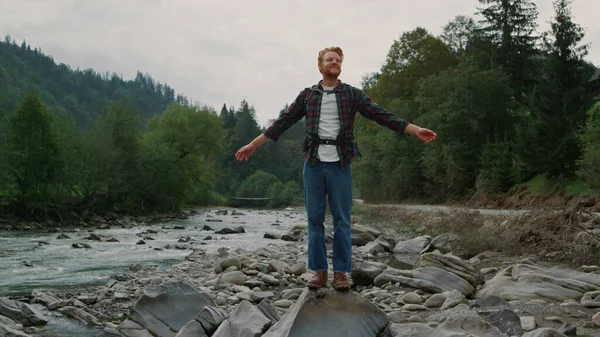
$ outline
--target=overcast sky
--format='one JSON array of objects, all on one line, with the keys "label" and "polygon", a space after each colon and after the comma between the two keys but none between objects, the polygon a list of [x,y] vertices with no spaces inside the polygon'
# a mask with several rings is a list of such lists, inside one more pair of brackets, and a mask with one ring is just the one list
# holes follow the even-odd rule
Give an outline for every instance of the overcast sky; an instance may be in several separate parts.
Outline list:
[{"label": "overcast sky", "polygon": [[[275,117],[285,104],[292,101],[302,88],[315,83],[321,78],[316,66],[316,52],[324,47],[335,45],[344,48],[345,58],[341,80],[359,87],[362,76],[379,70],[393,41],[403,32],[422,26],[434,34],[439,34],[442,26],[458,14],[474,15],[479,5],[477,0],[264,0],[0,0],[0,35],[11,35],[19,44],[23,40],[53,57],[56,62],[69,64],[73,68],[91,68],[99,72],[115,72],[130,80],[138,70],[150,74],[158,81],[169,84],[177,92],[220,110],[223,103],[237,107],[243,98],[254,105],[260,125]],[[600,66],[600,25],[597,21],[600,5],[599,0],[575,0],[572,6],[573,20],[587,29],[586,42],[593,42],[587,59]],[[537,0],[540,30],[546,31],[553,12],[551,0]]]}]

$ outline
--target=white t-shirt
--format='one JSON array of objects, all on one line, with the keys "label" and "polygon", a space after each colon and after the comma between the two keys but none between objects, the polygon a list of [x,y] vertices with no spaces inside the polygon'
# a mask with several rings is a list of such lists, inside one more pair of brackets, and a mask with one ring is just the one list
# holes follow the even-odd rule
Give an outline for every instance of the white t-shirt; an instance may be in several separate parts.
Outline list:
[{"label": "white t-shirt", "polygon": [[[321,139],[336,139],[340,130],[340,125],[336,95],[334,91],[333,92],[334,87],[323,86],[325,92],[323,94],[321,105],[319,125],[318,130],[318,134]],[[337,149],[335,145],[320,144],[318,150],[319,159],[324,162],[334,162],[340,160]]]}]

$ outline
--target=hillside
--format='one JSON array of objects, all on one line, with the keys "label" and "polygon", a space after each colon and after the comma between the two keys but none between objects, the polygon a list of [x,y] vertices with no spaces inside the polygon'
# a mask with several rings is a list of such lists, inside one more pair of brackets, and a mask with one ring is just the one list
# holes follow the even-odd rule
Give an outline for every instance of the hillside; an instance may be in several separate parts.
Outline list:
[{"label": "hillside", "polygon": [[50,111],[55,113],[64,112],[71,114],[80,126],[90,125],[94,117],[103,112],[110,101],[126,98],[134,104],[140,114],[146,119],[163,111],[169,103],[176,102],[182,105],[188,105],[188,99],[181,95],[176,95],[175,91],[166,84],[157,83],[151,76],[138,72],[134,80],[125,80],[116,74],[101,74],[91,69],[75,70],[64,64],[57,64],[51,56],[46,55],[38,48],[33,49],[24,42],[19,45],[8,36],[0,43],[0,110],[14,112],[30,91],[37,92]]}]

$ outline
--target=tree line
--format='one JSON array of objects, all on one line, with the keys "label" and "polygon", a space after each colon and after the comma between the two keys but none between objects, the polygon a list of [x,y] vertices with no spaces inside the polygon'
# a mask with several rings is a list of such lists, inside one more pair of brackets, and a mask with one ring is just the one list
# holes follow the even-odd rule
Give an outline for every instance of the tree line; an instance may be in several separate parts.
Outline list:
[{"label": "tree line", "polygon": [[[413,199],[436,201],[461,200],[475,196],[506,193],[516,186],[541,182],[553,188],[569,188],[574,193],[594,193],[599,189],[600,135],[599,70],[585,59],[589,46],[582,44],[584,30],[571,19],[569,0],[555,0],[555,12],[548,31],[537,35],[537,8],[532,0],[493,1],[481,0],[480,21],[461,15],[446,24],[438,37],[421,27],[403,33],[392,44],[380,71],[365,76],[361,85],[368,95],[387,109],[408,120],[435,130],[439,139],[426,145],[408,137],[396,138],[396,134],[358,116],[355,131],[361,155],[354,164],[355,195],[367,200],[392,202]],[[264,206],[281,207],[302,199],[302,157],[303,122],[297,123],[277,142],[270,142],[259,149],[249,162],[238,163],[233,154],[264,130],[256,121],[256,111],[245,99],[236,107],[223,105],[220,111],[194,102],[140,72],[132,82],[118,76],[71,69],[23,42],[20,46],[8,37],[0,45],[0,208],[19,216],[48,215],[60,218],[72,213],[146,212],[176,209],[184,205],[235,204],[237,198],[270,198]]]}]

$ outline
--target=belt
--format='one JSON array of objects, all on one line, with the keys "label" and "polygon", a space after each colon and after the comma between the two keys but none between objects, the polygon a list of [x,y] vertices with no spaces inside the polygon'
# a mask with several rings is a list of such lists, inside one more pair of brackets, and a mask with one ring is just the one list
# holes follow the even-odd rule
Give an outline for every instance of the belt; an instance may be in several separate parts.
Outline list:
[{"label": "belt", "polygon": [[319,139],[319,144],[331,145],[335,145],[338,146],[339,144],[339,142],[335,139]]}]

